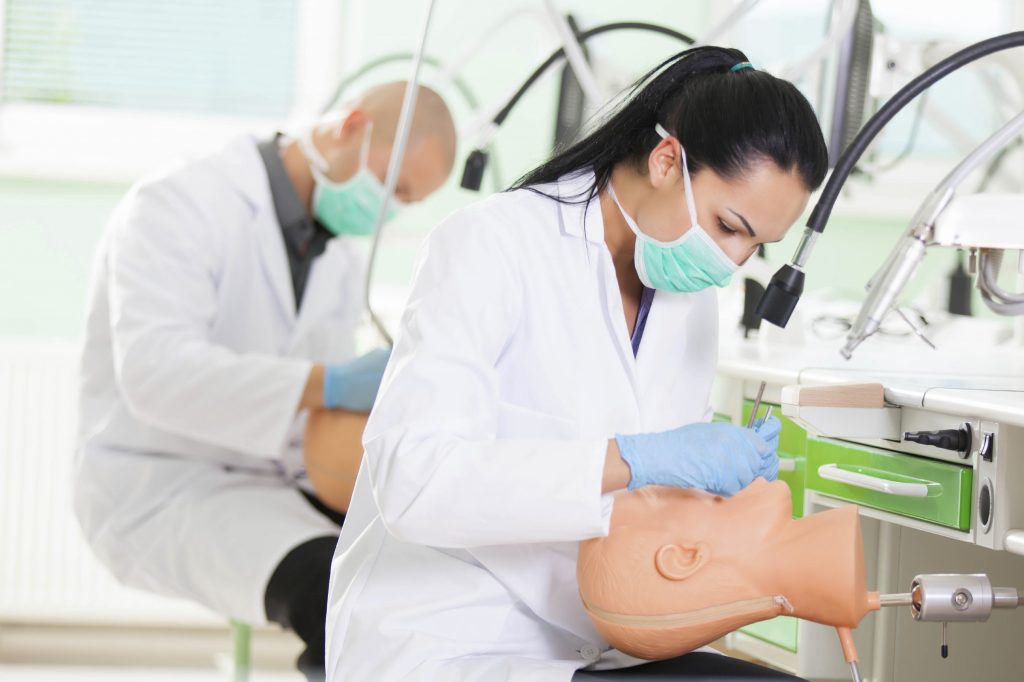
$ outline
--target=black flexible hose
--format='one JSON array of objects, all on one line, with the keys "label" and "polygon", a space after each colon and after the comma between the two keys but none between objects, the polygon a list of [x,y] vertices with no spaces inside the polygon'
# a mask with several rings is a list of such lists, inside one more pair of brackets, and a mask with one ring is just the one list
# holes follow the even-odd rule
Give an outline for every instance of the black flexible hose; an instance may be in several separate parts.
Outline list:
[{"label": "black flexible hose", "polygon": [[823,190],[807,222],[807,227],[819,233],[823,231],[842,187],[862,154],[885,125],[901,110],[922,92],[949,74],[974,61],[993,53],[1024,45],[1024,31],[1017,31],[987,39],[965,48],[927,69],[892,96],[866,123],[843,153]]},{"label": "black flexible hose", "polygon": [[[582,43],[592,37],[608,32],[618,30],[644,30],[672,37],[686,44],[691,44],[695,42],[693,38],[677,31],[659,25],[642,22],[615,22],[594,27],[578,33],[578,41]],[[565,54],[564,48],[560,48],[549,56],[542,64],[535,69],[506,104],[495,116],[493,120],[494,124],[500,126],[521,98],[544,73]]]}]

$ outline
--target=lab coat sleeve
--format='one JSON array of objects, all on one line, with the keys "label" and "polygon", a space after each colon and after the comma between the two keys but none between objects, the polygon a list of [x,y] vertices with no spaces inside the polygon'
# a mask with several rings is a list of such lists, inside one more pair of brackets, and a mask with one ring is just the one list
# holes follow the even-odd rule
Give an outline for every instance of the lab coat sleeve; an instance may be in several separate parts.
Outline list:
[{"label": "lab coat sleeve", "polygon": [[[607,440],[498,439],[499,377],[496,365],[521,320],[524,270],[515,240],[527,239],[517,225],[495,225],[495,217],[475,208],[467,213],[456,214],[436,229],[424,248],[391,360],[364,436],[365,462],[381,517],[389,532],[403,541],[441,547],[465,547],[579,540],[607,534],[612,502],[601,490]],[[521,367],[525,382],[532,368]]]},{"label": "lab coat sleeve", "polygon": [[[226,230],[215,223],[223,214],[205,212],[184,189],[164,179],[134,190],[115,215],[108,263],[113,357],[118,386],[129,409],[140,419],[156,427],[189,438],[271,459],[280,456],[311,368],[309,361],[258,354],[238,353],[210,341],[208,332],[218,316],[217,280],[223,260],[231,256],[231,242],[224,235]],[[225,303],[237,306],[264,305],[268,302],[239,300]]]}]

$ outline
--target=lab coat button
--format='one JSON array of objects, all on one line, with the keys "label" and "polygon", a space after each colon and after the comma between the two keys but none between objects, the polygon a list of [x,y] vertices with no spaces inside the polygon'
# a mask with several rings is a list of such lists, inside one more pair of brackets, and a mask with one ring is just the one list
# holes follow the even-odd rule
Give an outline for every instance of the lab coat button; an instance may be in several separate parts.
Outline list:
[{"label": "lab coat button", "polygon": [[601,650],[597,647],[589,644],[583,646],[578,650],[582,658],[589,661],[595,661],[599,659],[601,655]]}]

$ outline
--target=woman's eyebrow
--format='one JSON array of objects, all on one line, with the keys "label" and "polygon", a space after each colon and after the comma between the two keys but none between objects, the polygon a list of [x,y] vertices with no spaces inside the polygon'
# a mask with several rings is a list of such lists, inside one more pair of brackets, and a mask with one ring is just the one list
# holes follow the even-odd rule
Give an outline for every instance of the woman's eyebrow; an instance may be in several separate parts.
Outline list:
[{"label": "woman's eyebrow", "polygon": [[757,236],[754,230],[749,223],[745,217],[732,209],[728,208],[727,210],[734,215],[739,218],[743,225],[749,233],[752,238]]}]

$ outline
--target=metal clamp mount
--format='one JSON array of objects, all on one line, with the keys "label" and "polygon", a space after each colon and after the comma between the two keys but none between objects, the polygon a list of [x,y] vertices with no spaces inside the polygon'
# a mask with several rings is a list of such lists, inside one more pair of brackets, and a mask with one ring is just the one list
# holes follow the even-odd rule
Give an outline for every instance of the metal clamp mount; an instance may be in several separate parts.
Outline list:
[{"label": "metal clamp mount", "polygon": [[910,606],[912,616],[916,621],[929,622],[938,622],[942,624],[941,654],[944,659],[948,656],[948,624],[952,622],[986,622],[994,609],[1005,609],[1016,608],[1024,603],[1024,597],[1014,588],[993,587],[986,574],[920,574],[913,579],[910,593],[881,595],[880,606]]}]

